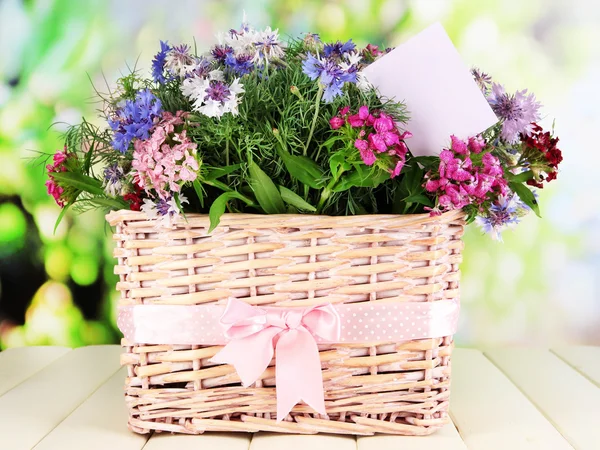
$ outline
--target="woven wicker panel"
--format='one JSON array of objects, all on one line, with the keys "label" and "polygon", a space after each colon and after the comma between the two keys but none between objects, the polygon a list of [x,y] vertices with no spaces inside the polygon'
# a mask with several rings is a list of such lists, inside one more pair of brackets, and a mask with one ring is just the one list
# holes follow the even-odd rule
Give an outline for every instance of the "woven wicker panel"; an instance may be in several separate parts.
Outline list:
[{"label": "woven wicker panel", "polygon": [[[193,305],[207,303],[226,303],[231,296],[254,305],[303,306],[327,303],[433,301],[458,298],[464,216],[454,211],[434,218],[427,215],[385,215],[337,217],[298,215],[265,216],[261,215],[225,214],[218,228],[208,235],[208,216],[193,215],[171,227],[162,227],[141,213],[122,211],[110,213],[107,220],[116,227],[115,236],[120,305],[139,304]],[[153,345],[123,341],[122,364],[127,366],[126,394],[130,428],[136,432],[165,431],[188,433],[219,431],[370,434],[379,433],[427,435],[449,421],[448,412],[452,336],[442,338],[362,344],[319,345],[327,415],[322,417],[304,404],[297,405],[284,421],[277,424],[274,361],[254,385],[244,389],[233,367],[208,362],[222,347]]]}]

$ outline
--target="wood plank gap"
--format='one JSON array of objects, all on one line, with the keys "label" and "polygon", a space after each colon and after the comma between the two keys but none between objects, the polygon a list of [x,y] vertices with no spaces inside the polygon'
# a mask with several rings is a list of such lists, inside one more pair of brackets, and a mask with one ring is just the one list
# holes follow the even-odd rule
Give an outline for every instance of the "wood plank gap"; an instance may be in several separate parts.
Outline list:
[{"label": "wood plank gap", "polygon": [[[598,441],[594,426],[600,418],[600,390],[594,393],[596,386],[586,378],[547,349],[523,348],[511,348],[485,351],[484,356],[502,372],[554,427],[572,447],[578,450],[598,450]],[[543,375],[535,378],[534,367],[527,367],[528,363],[534,365]],[[598,413],[589,415],[592,408]],[[561,381],[554,381],[551,377],[558,377]],[[520,374],[527,372],[527,379]],[[578,405],[574,405],[570,399],[574,399]],[[535,392],[543,388],[543,392]],[[560,370],[560,377],[556,372]],[[582,411],[587,408],[586,414]]]},{"label": "wood plank gap", "polygon": [[0,352],[0,396],[24,382],[56,360],[72,350],[70,348],[55,346],[33,346],[29,347],[10,348]]},{"label": "wood plank gap", "polygon": [[[550,349],[551,352],[598,387],[600,387],[600,347],[584,346],[571,346],[562,348]],[[583,353],[587,353],[584,357]]]}]

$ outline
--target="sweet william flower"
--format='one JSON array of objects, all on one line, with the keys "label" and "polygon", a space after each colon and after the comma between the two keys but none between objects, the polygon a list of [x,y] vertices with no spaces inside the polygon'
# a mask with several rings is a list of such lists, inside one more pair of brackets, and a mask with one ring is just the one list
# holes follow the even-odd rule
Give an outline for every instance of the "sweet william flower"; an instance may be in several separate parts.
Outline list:
[{"label": "sweet william flower", "polygon": [[330,125],[332,129],[338,129],[342,127],[346,122],[344,119],[338,116],[335,116],[330,119]]}]

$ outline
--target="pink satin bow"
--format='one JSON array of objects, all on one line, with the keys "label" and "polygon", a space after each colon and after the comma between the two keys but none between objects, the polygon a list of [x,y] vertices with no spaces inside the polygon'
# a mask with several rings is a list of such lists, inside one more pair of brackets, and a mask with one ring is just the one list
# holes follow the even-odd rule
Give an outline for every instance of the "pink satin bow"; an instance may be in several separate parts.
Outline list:
[{"label": "pink satin bow", "polygon": [[337,342],[340,338],[340,319],[334,307],[330,304],[303,309],[295,308],[262,308],[249,305],[236,299],[230,299],[220,320],[221,325],[225,328],[225,335],[230,341],[220,352],[211,359],[214,363],[226,363],[234,366],[244,386],[248,386],[255,382],[267,368],[276,351],[277,421],[283,420],[297,403],[302,400],[320,414],[325,414],[323,384],[319,352],[314,334],[331,342]]}]

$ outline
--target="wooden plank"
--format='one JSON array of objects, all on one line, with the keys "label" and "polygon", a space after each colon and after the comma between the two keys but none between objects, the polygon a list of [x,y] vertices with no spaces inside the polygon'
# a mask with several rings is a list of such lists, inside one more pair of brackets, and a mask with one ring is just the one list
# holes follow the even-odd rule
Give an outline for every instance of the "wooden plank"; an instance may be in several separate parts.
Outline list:
[{"label": "wooden plank", "polygon": [[578,450],[598,450],[600,443],[598,428],[600,424],[600,389],[551,352],[544,349],[511,348],[491,351],[485,353],[539,409],[553,424],[558,431]]},{"label": "wooden plank", "polygon": [[369,436],[362,436],[357,438],[357,450],[428,450],[432,449],[447,450],[466,450],[467,448],[453,424],[449,424],[429,436],[387,436],[383,435]]},{"label": "wooden plank", "polygon": [[42,440],[35,448],[35,450],[53,450],[57,449],[66,450],[104,450],[108,449],[129,450],[141,450],[150,436],[133,433],[127,427],[128,412],[125,404],[123,387],[127,369],[124,367],[116,373]]},{"label": "wooden plank", "polygon": [[586,346],[570,346],[566,347],[555,348],[550,350],[591,381],[597,386],[600,387],[600,347]]},{"label": "wooden plank", "polygon": [[27,347],[13,348],[0,352],[0,396],[16,386],[71,350],[69,348],[48,346],[44,347],[38,346],[34,347]]},{"label": "wooden plank", "polygon": [[119,369],[120,346],[94,346],[78,348],[69,352],[0,397],[0,434],[2,441],[2,448],[13,450],[29,450],[51,431],[106,380]]},{"label": "wooden plank", "polygon": [[569,444],[552,425],[503,373],[477,350],[455,349],[452,356],[452,379],[450,403],[451,415],[456,426],[469,450],[496,450],[519,449],[567,450],[572,448]]},{"label": "wooden plank", "polygon": [[147,443],[143,450],[196,450],[200,449],[215,450],[248,450],[250,445],[251,435],[248,433],[210,433],[208,432],[200,435],[173,435],[165,433],[158,434],[154,434]]},{"label": "wooden plank", "polygon": [[347,450],[356,450],[356,439],[352,436],[340,436],[323,434],[313,435],[293,435],[269,433],[264,433],[260,432],[255,434],[251,440],[250,450]]}]

